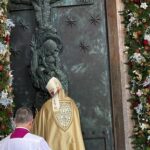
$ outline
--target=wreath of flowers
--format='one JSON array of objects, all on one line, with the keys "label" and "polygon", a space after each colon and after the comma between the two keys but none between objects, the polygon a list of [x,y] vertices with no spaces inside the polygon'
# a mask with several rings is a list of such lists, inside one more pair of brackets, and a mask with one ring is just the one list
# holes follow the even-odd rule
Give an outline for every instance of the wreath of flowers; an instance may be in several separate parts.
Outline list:
[{"label": "wreath of flowers", "polygon": [[132,139],[133,148],[136,150],[150,150],[150,0],[123,0],[124,5],[124,9],[121,13],[122,16],[123,14],[124,19],[123,23],[125,27],[125,53],[126,53],[128,57],[128,61],[127,63],[128,67],[129,81],[129,89],[131,96],[132,97],[128,100],[131,102],[132,118],[134,121],[134,123]]},{"label": "wreath of flowers", "polygon": [[12,85],[12,81],[13,77],[11,73],[10,66],[10,60],[9,62],[10,53],[9,49],[10,35],[11,28],[15,26],[14,25],[13,22],[9,19],[7,17],[7,0],[1,0],[0,3],[0,138],[2,138],[8,135],[12,130],[12,120],[13,102]]}]

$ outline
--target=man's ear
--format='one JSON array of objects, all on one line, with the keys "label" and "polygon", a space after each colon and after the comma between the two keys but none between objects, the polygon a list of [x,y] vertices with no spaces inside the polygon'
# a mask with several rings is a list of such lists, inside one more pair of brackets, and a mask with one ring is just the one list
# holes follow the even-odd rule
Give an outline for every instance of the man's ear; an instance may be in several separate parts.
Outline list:
[{"label": "man's ear", "polygon": [[33,125],[33,121],[30,121],[29,124],[30,125],[32,126]]},{"label": "man's ear", "polygon": [[29,130],[31,130],[33,126],[33,121],[30,121],[30,123],[29,121],[27,125]]}]

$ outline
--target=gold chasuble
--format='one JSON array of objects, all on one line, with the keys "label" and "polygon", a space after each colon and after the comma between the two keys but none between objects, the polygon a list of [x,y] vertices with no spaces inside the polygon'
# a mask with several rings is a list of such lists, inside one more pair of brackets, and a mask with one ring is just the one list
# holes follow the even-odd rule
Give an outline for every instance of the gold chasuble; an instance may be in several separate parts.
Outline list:
[{"label": "gold chasuble", "polygon": [[54,80],[57,84],[57,89],[55,92],[53,87],[53,91],[48,84],[47,88],[49,92],[53,97],[45,102],[41,109],[36,115],[33,128],[33,133],[41,136],[45,138],[52,150],[85,150],[80,124],[80,119],[78,109],[76,105],[73,100],[69,97],[65,95],[64,91],[62,88],[61,84],[58,79],[53,77],[51,81],[51,78],[49,84]]}]

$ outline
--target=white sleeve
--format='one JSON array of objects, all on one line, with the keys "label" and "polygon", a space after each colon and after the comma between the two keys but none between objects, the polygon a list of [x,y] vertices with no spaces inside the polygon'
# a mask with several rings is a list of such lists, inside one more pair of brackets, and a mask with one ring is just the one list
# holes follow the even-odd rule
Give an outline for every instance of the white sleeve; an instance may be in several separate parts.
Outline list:
[{"label": "white sleeve", "polygon": [[40,150],[52,150],[44,139],[42,137],[42,140],[40,142]]}]

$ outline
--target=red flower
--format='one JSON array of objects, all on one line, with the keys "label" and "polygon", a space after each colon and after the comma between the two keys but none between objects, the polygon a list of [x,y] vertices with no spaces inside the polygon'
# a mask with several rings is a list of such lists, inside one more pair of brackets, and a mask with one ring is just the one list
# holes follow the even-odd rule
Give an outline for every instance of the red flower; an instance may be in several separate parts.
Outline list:
[{"label": "red flower", "polygon": [[7,34],[5,38],[5,41],[8,45],[10,41],[10,36]]},{"label": "red flower", "polygon": [[141,36],[142,35],[142,31],[137,31],[138,36]]},{"label": "red flower", "polygon": [[143,45],[148,45],[148,40],[143,40]]},{"label": "red flower", "polygon": [[3,89],[4,88],[0,86],[0,93]]},{"label": "red flower", "polygon": [[3,132],[6,128],[6,126],[5,125],[1,125],[1,129]]},{"label": "red flower", "polygon": [[140,48],[136,49],[136,53],[140,53],[140,49],[138,49]]},{"label": "red flower", "polygon": [[6,114],[10,117],[12,117],[13,113],[10,111]]},{"label": "red flower", "polygon": [[130,61],[126,64],[130,67],[132,67],[134,64],[135,63]]},{"label": "red flower", "polygon": [[131,110],[132,109],[138,106],[139,104],[139,102],[137,101],[135,102],[133,102],[131,106]]},{"label": "red flower", "polygon": [[3,70],[3,65],[0,65],[0,72],[4,71]]},{"label": "red flower", "polygon": [[148,53],[150,50],[150,46],[146,46],[148,45],[144,46],[144,48]]},{"label": "red flower", "polygon": [[150,97],[147,98],[147,103],[150,104]]},{"label": "red flower", "polygon": [[133,2],[137,4],[141,4],[141,0],[133,0]]}]

